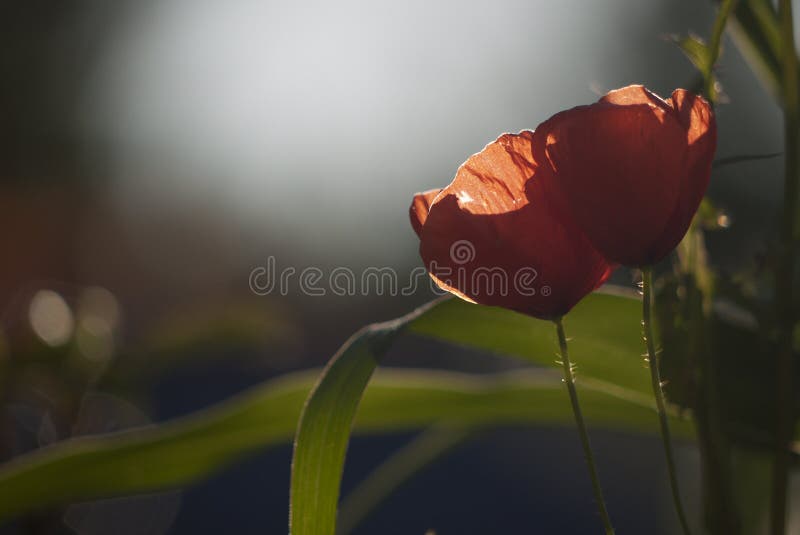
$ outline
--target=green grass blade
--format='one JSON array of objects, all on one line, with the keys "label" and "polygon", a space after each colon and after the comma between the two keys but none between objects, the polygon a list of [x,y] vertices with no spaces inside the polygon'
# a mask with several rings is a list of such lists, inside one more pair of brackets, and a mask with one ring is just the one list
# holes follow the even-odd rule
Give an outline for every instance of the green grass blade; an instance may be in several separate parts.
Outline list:
[{"label": "green grass blade", "polygon": [[728,27],[731,37],[747,62],[769,92],[775,97],[778,102],[782,101],[780,89],[781,71],[779,56],[780,36],[776,12],[769,0],[740,0],[733,11],[731,22]]},{"label": "green grass blade", "polygon": [[324,370],[319,381],[311,393],[301,415],[294,445],[291,475],[289,527],[291,535],[331,535],[335,532],[339,490],[347,447],[356,410],[378,361],[399,331],[412,320],[423,314],[437,302],[433,302],[395,321],[368,326],[352,337],[331,360]]},{"label": "green grass blade", "polygon": [[[67,440],[18,458],[0,467],[0,521],[39,508],[105,497],[142,493],[184,486],[228,465],[245,456],[273,445],[288,443],[292,438],[303,403],[320,371],[312,370],[269,382],[222,404],[172,422],[105,435]],[[443,423],[467,430],[522,424],[568,426],[573,423],[558,375],[544,370],[485,376],[427,370],[390,370],[377,371],[358,408],[354,431],[360,434],[378,434],[416,430]],[[581,385],[588,421],[596,426],[637,433],[654,434],[656,430],[651,399],[612,389],[584,380]],[[675,420],[676,434],[685,438],[692,437],[691,428],[684,420]]]},{"label": "green grass blade", "polygon": [[[586,296],[563,320],[571,336],[570,347],[576,363],[578,378],[585,377],[610,383],[622,388],[650,396],[649,373],[643,364],[640,331],[641,299],[636,293],[611,289]],[[551,322],[543,321],[502,309],[472,305],[453,299],[443,303],[417,319],[409,327],[410,332],[457,344],[522,358],[536,364],[553,367],[557,366],[555,353],[556,343]]]},{"label": "green grass blade", "polygon": [[271,444],[288,442],[294,430],[303,401],[311,386],[313,377],[306,373],[270,382],[219,405],[167,423],[109,434],[70,439],[19,457],[0,466],[0,522],[36,509],[104,497],[127,495],[183,486],[226,465],[245,454]]},{"label": "green grass blade", "polygon": [[[531,423],[569,426],[572,420],[558,377],[544,370],[483,377],[432,371],[390,371],[379,373],[361,398],[379,356],[406,322],[417,333],[515,355],[540,364],[555,365],[554,344],[551,325],[517,314],[449,299],[395,322],[368,328],[352,339],[331,363],[306,406],[299,430],[293,470],[292,511],[296,529],[318,529],[317,522],[300,520],[327,511],[327,526],[333,525],[340,478],[353,415],[357,432],[378,433],[414,430],[443,423],[469,430],[503,424]],[[117,495],[127,495],[183,486],[261,448],[290,441],[314,374],[304,373],[269,382],[220,405],[172,422],[109,435],[69,440],[18,458],[0,468],[0,520],[38,508]],[[647,372],[639,360],[638,328],[638,300],[620,295],[594,294],[575,309],[569,318],[587,420],[596,425],[651,434],[655,429]],[[690,427],[676,425],[676,435],[691,436]]]}]

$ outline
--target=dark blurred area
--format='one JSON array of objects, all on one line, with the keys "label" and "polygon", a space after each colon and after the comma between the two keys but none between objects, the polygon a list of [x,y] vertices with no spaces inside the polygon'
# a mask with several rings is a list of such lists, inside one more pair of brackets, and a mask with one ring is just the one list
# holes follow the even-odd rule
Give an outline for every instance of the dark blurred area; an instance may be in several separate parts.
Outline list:
[{"label": "dark blurred area", "polygon": [[[420,264],[406,212],[413,192],[447,184],[463,160],[503,132],[531,128],[558,110],[594,101],[599,93],[640,82],[662,95],[697,82],[693,68],[666,34],[707,33],[714,16],[714,2],[662,0],[448,2],[281,2],[187,0],[23,2],[6,1],[0,7],[0,241],[5,251],[0,268],[0,460],[71,436],[113,430],[188,414],[287,371],[322,365],[351,333],[364,324],[397,316],[432,297],[427,285],[411,295],[310,296],[293,284],[288,291],[259,295],[250,288],[250,273],[273,257],[279,269],[389,267],[404,275]],[[366,522],[358,533],[523,533],[531,518],[559,533],[565,516],[590,532],[596,520],[574,432],[544,428],[483,433],[414,479]],[[0,530],[4,533],[285,533],[291,448],[287,445],[263,453],[182,492],[81,505],[29,517]],[[724,166],[714,173],[709,196],[727,213],[726,229],[707,236],[714,262],[723,271],[737,271],[757,262],[774,230],[782,163],[779,158]],[[657,440],[598,431],[595,441],[621,533],[649,533],[663,515],[663,533],[672,533],[668,490],[636,478],[642,468],[663,462]],[[718,74],[730,102],[718,108],[719,157],[781,152],[780,112],[728,41]],[[393,349],[388,364],[492,371],[511,366],[510,361],[413,340]],[[355,439],[349,452],[344,491],[410,436]],[[680,453],[690,481],[697,454],[687,446]],[[631,285],[631,274],[619,273],[616,282]]]}]

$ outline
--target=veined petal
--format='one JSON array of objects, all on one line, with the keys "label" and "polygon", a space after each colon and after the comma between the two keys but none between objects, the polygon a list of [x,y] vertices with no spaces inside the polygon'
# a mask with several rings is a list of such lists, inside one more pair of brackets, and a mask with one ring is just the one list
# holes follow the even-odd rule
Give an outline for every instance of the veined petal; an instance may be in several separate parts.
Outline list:
[{"label": "veined petal", "polygon": [[677,118],[686,132],[687,149],[681,178],[679,195],[673,211],[661,235],[656,241],[651,249],[651,257],[657,261],[675,248],[685,234],[698,207],[709,185],[713,160],[716,148],[716,122],[710,105],[706,100],[683,89],[678,89],[673,92],[670,102]]},{"label": "veined petal", "polygon": [[545,188],[536,184],[546,179],[547,169],[539,171],[533,159],[532,147],[533,133],[525,131],[519,134],[504,134],[460,167],[453,182],[436,197],[422,228],[420,252],[431,275],[442,288],[472,302],[505,307],[541,318],[551,318],[564,314],[584,296],[605,281],[613,269],[593,247],[577,225],[548,200]]},{"label": "veined petal", "polygon": [[578,107],[557,114],[536,129],[534,145],[535,159],[552,170],[556,178],[552,183],[551,198],[561,209],[570,212],[597,249],[611,261],[636,266],[652,264],[670,252],[684,234],[707,187],[715,144],[713,114],[705,100],[682,90],[676,91],[670,100],[665,101],[642,86],[630,86],[609,93],[596,104]]}]

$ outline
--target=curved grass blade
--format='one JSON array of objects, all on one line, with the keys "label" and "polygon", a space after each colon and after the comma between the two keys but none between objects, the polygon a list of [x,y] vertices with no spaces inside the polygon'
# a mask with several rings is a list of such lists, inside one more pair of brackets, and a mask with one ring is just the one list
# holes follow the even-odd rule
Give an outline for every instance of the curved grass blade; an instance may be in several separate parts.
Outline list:
[{"label": "curved grass blade", "polygon": [[[311,385],[311,374],[300,374],[270,382],[222,404],[173,422],[114,434],[72,440],[45,448],[0,467],[0,520],[37,508],[103,497],[134,494],[183,486],[260,448],[289,440],[296,427],[297,418]],[[431,307],[399,321],[371,327],[352,339],[331,364],[308,403],[299,436],[294,473],[312,474],[317,469],[325,469],[327,479],[326,507],[335,514],[335,501],[351,419],[378,356],[408,321],[413,331],[472,346],[520,356],[541,364],[554,365],[553,343],[550,325],[518,314],[452,300],[433,303]],[[472,428],[529,422],[561,425],[572,421],[558,380],[547,374],[470,378],[458,374],[394,372],[384,375],[367,390],[357,414],[356,431],[373,433],[417,429],[442,422]],[[586,400],[586,416],[591,422],[619,429],[653,432],[652,402],[646,369],[637,365],[638,339],[628,327],[638,319],[639,301],[622,296],[594,294],[573,310],[570,321],[577,336],[573,344],[580,356],[579,378]],[[329,444],[335,456],[304,444],[310,429]],[[313,480],[308,479],[305,497],[314,498]],[[330,412],[341,405],[347,408],[329,421]],[[294,510],[314,514],[314,507]]]},{"label": "curved grass blade", "polygon": [[[651,397],[649,373],[640,358],[641,350],[638,330],[632,327],[640,323],[641,297],[634,292],[607,287],[584,298],[564,319],[574,337],[570,341],[571,350],[576,356],[578,377],[603,381]],[[453,299],[442,303],[414,321],[409,327],[410,332],[456,344],[522,358],[539,365],[557,368],[551,323],[502,309],[471,305]]]},{"label": "curved grass blade", "polygon": [[782,78],[779,55],[780,49],[780,33],[776,12],[771,2],[767,0],[750,0],[737,2],[728,28],[734,42],[751,68],[756,74],[764,86],[775,98],[778,103],[782,102],[780,83]]},{"label": "curved grass blade", "polygon": [[[217,406],[171,422],[110,434],[70,439],[20,457],[0,467],[0,522],[36,509],[106,497],[130,495],[176,488],[189,484],[242,458],[272,445],[288,443],[292,438],[302,406],[319,371],[313,370],[271,381]],[[572,417],[567,404],[563,403],[563,388],[557,375],[543,370],[484,376],[428,370],[381,370],[376,373],[359,406],[354,431],[359,434],[379,434],[422,429],[445,422],[457,428],[474,430],[503,425],[571,425]],[[654,435],[656,431],[652,401],[646,397],[584,381],[581,386],[586,405],[586,418],[592,425],[629,432]],[[677,437],[692,438],[692,428],[686,421],[676,419],[673,423]]]},{"label": "curved grass blade", "polygon": [[286,442],[291,436],[304,399],[312,383],[312,376],[305,373],[270,382],[216,406],[170,422],[101,435],[88,436],[66,440],[19,457],[0,466],[0,522],[35,509],[108,497],[129,495],[181,487],[230,463],[245,454],[267,445]]},{"label": "curved grass blade", "polygon": [[400,331],[411,321],[421,316],[440,301],[434,301],[396,320],[367,326],[352,337],[331,360],[324,370],[319,381],[310,394],[301,414],[294,445],[291,474],[289,528],[292,535],[333,535],[335,529],[339,490],[353,419],[367,384],[380,358]]}]

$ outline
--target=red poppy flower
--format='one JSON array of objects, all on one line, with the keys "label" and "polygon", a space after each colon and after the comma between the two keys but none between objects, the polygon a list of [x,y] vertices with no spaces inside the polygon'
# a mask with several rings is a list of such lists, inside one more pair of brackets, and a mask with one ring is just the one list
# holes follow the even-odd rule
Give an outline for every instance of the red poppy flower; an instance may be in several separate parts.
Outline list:
[{"label": "red poppy flower", "polygon": [[444,189],[417,194],[410,209],[411,223],[421,240],[420,253],[430,274],[440,287],[469,301],[508,308],[540,318],[551,319],[567,313],[582,297],[606,281],[613,268],[592,245],[568,212],[560,211],[548,200],[544,184],[549,178],[549,166],[537,166],[532,157],[533,132],[525,131],[518,134],[505,134],[466,161],[459,169],[452,183]]},{"label": "red poppy flower", "polygon": [[577,107],[557,114],[536,129],[534,143],[534,160],[549,167],[555,178],[547,184],[552,186],[551,197],[561,210],[570,212],[596,248],[612,262],[633,266],[652,265],[672,251],[685,234],[708,186],[716,142],[716,127],[713,113],[707,101],[682,89],[675,90],[670,99],[665,101],[638,84],[610,92],[595,104]]}]

